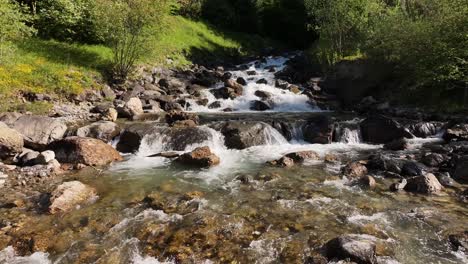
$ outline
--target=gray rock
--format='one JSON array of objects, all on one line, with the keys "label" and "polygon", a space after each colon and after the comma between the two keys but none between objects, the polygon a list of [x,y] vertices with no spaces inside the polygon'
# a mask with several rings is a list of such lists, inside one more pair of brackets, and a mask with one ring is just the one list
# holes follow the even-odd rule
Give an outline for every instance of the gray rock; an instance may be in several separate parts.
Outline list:
[{"label": "gray rock", "polygon": [[431,174],[432,173],[428,173],[424,175],[411,178],[408,179],[408,183],[405,187],[405,190],[411,192],[421,193],[426,194],[431,194],[436,193],[442,190],[444,188],[443,187],[438,180],[435,175]]},{"label": "gray rock", "polygon": [[52,214],[63,213],[71,211],[77,208],[78,206],[90,203],[97,199],[97,193],[95,189],[78,181],[73,181],[69,182],[66,182],[60,185],[52,192],[50,200],[49,212]]},{"label": "gray rock", "polygon": [[0,159],[3,159],[14,156],[22,151],[24,143],[23,139],[20,133],[19,133],[15,130],[9,128],[5,123],[1,122],[0,123]]},{"label": "gray rock", "polygon": [[222,126],[221,131],[225,138],[225,143],[228,148],[235,149],[243,149],[248,148],[254,146],[267,144],[267,140],[266,131],[269,126],[265,123],[261,122],[250,122],[230,121]]},{"label": "gray rock", "polygon": [[80,137],[87,137],[99,139],[105,141],[103,142],[108,142],[110,141],[119,135],[121,130],[119,126],[115,123],[110,121],[98,121],[100,122],[93,123],[89,125],[82,127],[78,129],[76,135]]},{"label": "gray rock", "polygon": [[139,115],[143,114],[144,112],[142,103],[140,99],[136,97],[132,97],[122,106],[118,107],[117,110],[120,116],[124,118],[132,118]]},{"label": "gray rock", "polygon": [[7,112],[5,113],[0,113],[0,122],[2,122],[8,125],[8,126],[12,126],[21,116],[23,116],[22,114],[15,112]]},{"label": "gray rock", "polygon": [[325,248],[326,255],[329,260],[350,260],[360,264],[377,264],[376,247],[376,238],[372,236],[366,235],[343,235],[333,239],[326,243]]},{"label": "gray rock", "polygon": [[25,146],[30,148],[39,150],[43,150],[47,145],[56,140],[62,139],[66,133],[67,129],[67,125],[62,121],[53,118],[38,116],[25,115],[21,117],[13,124],[13,128],[23,135]]},{"label": "gray rock", "polygon": [[41,153],[36,151],[30,150],[25,150],[20,156],[19,161],[20,159],[20,164],[24,166],[33,166],[37,164],[37,158],[38,158],[40,154]]},{"label": "gray rock", "polygon": [[270,103],[256,100],[257,101],[253,101],[250,108],[251,110],[260,111],[264,111],[272,109],[272,107]]},{"label": "gray rock", "polygon": [[366,142],[378,144],[383,144],[388,143],[394,140],[402,138],[412,138],[412,135],[402,127],[399,123],[392,119],[381,115],[376,115],[370,117],[366,119],[360,124],[363,140]]}]

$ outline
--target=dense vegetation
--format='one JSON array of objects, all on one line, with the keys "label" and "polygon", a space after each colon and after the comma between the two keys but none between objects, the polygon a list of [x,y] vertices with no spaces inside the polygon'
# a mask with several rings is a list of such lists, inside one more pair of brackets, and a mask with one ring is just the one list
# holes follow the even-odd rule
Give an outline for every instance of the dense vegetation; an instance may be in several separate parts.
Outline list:
[{"label": "dense vegetation", "polygon": [[34,91],[39,92],[55,92],[59,94],[74,94],[86,87],[98,87],[103,72],[111,73],[115,80],[122,80],[132,73],[136,66],[143,63],[154,64],[170,62],[177,66],[190,63],[197,58],[207,58],[206,54],[227,56],[243,54],[265,44],[264,39],[273,39],[283,42],[292,49],[304,49],[326,71],[342,60],[361,59],[391,66],[401,85],[394,92],[412,98],[428,91],[435,99],[446,98],[450,104],[461,105],[467,102],[468,0],[224,0],[42,0],[0,0],[0,94]]}]

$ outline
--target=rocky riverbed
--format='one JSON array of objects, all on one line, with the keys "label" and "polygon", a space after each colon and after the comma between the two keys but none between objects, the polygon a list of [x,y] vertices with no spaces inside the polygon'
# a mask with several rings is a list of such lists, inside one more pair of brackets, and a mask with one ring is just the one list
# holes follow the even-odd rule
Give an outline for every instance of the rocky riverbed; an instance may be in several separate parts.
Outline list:
[{"label": "rocky riverbed", "polygon": [[[389,103],[366,97],[351,112],[341,109],[339,98],[326,88],[329,81],[300,70],[301,55],[290,54],[282,57],[265,57],[243,65],[210,69],[200,66],[185,70],[152,69],[137,80],[70,98],[68,103],[57,103],[49,117],[7,112],[0,116],[0,263],[466,263],[468,246],[468,121],[462,117],[446,116],[410,109],[392,108]],[[46,96],[36,95],[30,100],[42,100]]]}]

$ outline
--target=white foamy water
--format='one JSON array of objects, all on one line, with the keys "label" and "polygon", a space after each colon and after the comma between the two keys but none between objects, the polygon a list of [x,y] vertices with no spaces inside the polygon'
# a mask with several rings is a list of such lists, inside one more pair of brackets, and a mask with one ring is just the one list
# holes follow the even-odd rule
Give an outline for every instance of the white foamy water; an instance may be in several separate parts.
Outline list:
[{"label": "white foamy water", "polygon": [[[202,91],[203,96],[210,101],[206,106],[198,105],[195,100],[188,100],[190,107],[185,110],[196,112],[220,112],[226,108],[230,108],[237,112],[251,112],[252,101],[262,100],[254,93],[258,91],[263,91],[271,94],[272,110],[267,110],[270,112],[315,112],[321,110],[315,106],[310,104],[310,100],[306,95],[300,94],[296,94],[288,90],[285,90],[275,87],[275,79],[274,72],[269,71],[270,67],[274,66],[277,72],[284,68],[288,58],[284,57],[270,57],[266,59],[266,63],[260,63],[256,61],[249,63],[250,69],[243,71],[232,71],[232,79],[235,80],[240,77],[244,78],[247,82],[243,90],[243,94],[233,99],[216,99],[214,95],[208,90]],[[221,107],[214,109],[209,109],[209,105],[215,101],[220,101]],[[268,84],[257,84],[256,82],[261,79],[267,80]],[[221,82],[211,89],[218,89],[224,86]],[[248,75],[246,71],[256,71],[256,75]]]},{"label": "white foamy water", "polygon": [[52,264],[52,263],[49,259],[49,254],[41,252],[36,252],[29,256],[17,256],[13,248],[10,246],[0,251],[0,263],[11,264]]}]

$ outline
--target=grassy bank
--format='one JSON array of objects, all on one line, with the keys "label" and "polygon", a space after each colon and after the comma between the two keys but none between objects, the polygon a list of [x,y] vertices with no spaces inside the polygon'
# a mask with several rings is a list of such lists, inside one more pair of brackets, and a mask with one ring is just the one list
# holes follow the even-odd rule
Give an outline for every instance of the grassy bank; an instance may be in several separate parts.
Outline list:
[{"label": "grassy bank", "polygon": [[[0,64],[0,111],[15,110],[21,110],[37,112],[45,112],[51,106],[47,103],[33,104],[23,102],[21,94],[30,92],[47,94],[57,98],[62,99],[73,94],[78,94],[87,89],[100,89],[104,82],[103,73],[113,57],[110,48],[100,45],[71,44],[50,40],[44,40],[33,38],[18,44],[9,52],[7,57]],[[173,67],[178,67],[189,65],[194,59],[202,57],[219,57],[228,56],[235,53],[248,54],[258,50],[269,43],[261,38],[253,36],[228,32],[222,32],[203,22],[196,22],[177,16],[171,16],[166,21],[164,33],[149,42],[152,51],[140,60],[139,65],[163,65]]]}]

